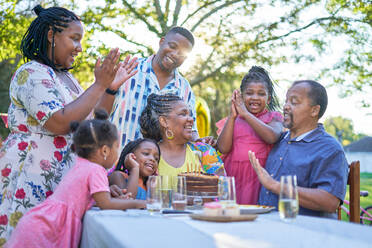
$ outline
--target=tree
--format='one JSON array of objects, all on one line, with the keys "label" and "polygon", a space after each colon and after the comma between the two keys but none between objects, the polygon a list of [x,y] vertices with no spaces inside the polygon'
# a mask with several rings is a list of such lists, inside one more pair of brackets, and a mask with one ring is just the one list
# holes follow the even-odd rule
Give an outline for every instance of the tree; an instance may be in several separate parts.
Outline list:
[{"label": "tree", "polygon": [[339,140],[342,145],[345,146],[353,142],[358,140],[366,135],[362,134],[355,134],[352,120],[338,116],[336,117],[331,117],[326,119],[324,123],[325,130],[330,134]]},{"label": "tree", "polygon": [[[31,21],[29,9],[18,10],[17,5],[18,1],[14,0],[5,0],[0,3],[0,45],[0,112],[2,113],[7,112],[10,103],[9,94],[9,85],[12,75],[22,60],[19,51],[19,47],[21,40]],[[0,120],[0,137],[6,137],[8,131]]]},{"label": "tree", "polygon": [[[184,26],[190,29],[198,39],[196,46],[203,46],[203,51],[195,54],[196,59],[194,65],[183,73],[189,80],[197,95],[204,97],[211,107],[213,123],[227,114],[229,108],[225,108],[233,88],[237,87],[243,75],[252,64],[260,64],[267,68],[285,62],[294,62],[301,63],[305,60],[316,61],[317,54],[304,51],[306,45],[311,44],[319,55],[330,51],[330,40],[335,37],[346,37],[350,45],[350,49],[346,49],[343,58],[330,68],[324,68],[319,77],[326,75],[333,77],[335,83],[346,85],[346,93],[350,93],[352,89],[361,90],[362,86],[367,85],[371,86],[371,61],[370,45],[371,17],[372,7],[367,1],[359,0],[352,1],[336,0],[323,1],[319,0],[269,1],[225,0],[183,1],[161,1],[157,0],[149,1],[122,0],[120,4],[108,0],[103,7],[89,6],[82,13],[82,17],[90,30],[94,29],[95,34],[99,32],[110,32],[122,38],[130,48],[130,53],[139,53],[146,56],[154,52],[150,41],[162,37],[172,26],[179,25]],[[136,34],[130,31],[131,24],[147,30],[146,36]],[[284,11],[274,16],[267,15],[265,11],[280,9]],[[314,8],[320,10],[310,17],[306,17],[307,12]],[[113,22],[117,25],[107,25]]]},{"label": "tree", "polygon": [[[346,49],[343,57],[330,68],[324,68],[319,77],[326,75],[333,76],[335,83],[346,86],[345,92],[349,94],[353,90],[361,90],[364,85],[371,86],[371,62],[370,39],[372,5],[366,0],[347,1],[343,0],[273,0],[269,1],[227,0],[162,0],[124,0],[120,2],[106,0],[100,4],[90,0],[86,6],[78,6],[74,0],[66,2],[67,7],[79,13],[86,27],[87,36],[85,47],[87,52],[80,56],[76,67],[75,74],[81,82],[92,82],[94,59],[98,54],[104,54],[107,50],[101,39],[104,35],[123,39],[122,48],[132,54],[147,56],[154,52],[153,43],[166,33],[172,26],[181,25],[191,30],[198,39],[193,54],[195,58],[193,66],[186,71],[184,67],[180,69],[193,86],[196,94],[205,98],[210,106],[214,120],[218,120],[227,114],[227,104],[233,88],[237,88],[243,75],[252,64],[262,65],[270,71],[270,67],[286,62],[299,63],[306,61],[316,61],[317,55],[331,51],[330,40],[335,37],[346,37],[351,49]],[[315,50],[307,50],[310,43]]]}]

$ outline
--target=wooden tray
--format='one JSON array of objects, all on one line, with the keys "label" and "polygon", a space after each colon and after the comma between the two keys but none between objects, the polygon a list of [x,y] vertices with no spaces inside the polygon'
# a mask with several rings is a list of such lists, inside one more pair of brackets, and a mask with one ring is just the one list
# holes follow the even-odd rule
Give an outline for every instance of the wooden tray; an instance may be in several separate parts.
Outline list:
[{"label": "wooden tray", "polygon": [[215,222],[228,222],[247,221],[252,221],[256,219],[257,217],[257,215],[250,214],[246,214],[237,216],[224,216],[226,215],[211,216],[203,214],[191,214],[189,215],[192,219],[199,220]]}]

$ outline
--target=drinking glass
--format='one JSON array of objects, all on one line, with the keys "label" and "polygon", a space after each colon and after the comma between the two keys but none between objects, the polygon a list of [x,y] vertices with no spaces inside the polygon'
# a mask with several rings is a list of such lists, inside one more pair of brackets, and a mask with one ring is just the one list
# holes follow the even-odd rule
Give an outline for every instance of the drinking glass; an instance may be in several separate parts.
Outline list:
[{"label": "drinking glass", "polygon": [[161,180],[161,188],[160,188],[162,199],[162,204],[161,208],[164,209],[170,209],[172,205],[172,200],[173,182],[173,178],[172,176],[162,175],[164,176],[160,176]]},{"label": "drinking glass", "polygon": [[218,194],[220,203],[224,206],[236,205],[236,196],[235,185],[235,181],[234,177],[225,177],[221,176],[219,179],[218,188]]},{"label": "drinking glass", "polygon": [[162,204],[162,200],[160,188],[161,188],[161,178],[158,176],[149,176],[148,180],[147,181],[147,210],[151,212],[156,212],[160,211]]},{"label": "drinking glass", "polygon": [[172,205],[173,209],[178,210],[185,210],[187,204],[186,185],[186,180],[185,176],[177,176],[173,177],[173,184],[172,201]]},{"label": "drinking glass", "polygon": [[201,210],[203,207],[203,201],[202,192],[192,192],[192,197],[191,195],[192,203],[192,209],[195,210]]},{"label": "drinking glass", "polygon": [[297,216],[299,207],[298,204],[297,180],[297,179],[295,175],[284,175],[286,176],[281,176],[280,181],[280,191],[278,207],[279,209],[280,218],[285,221],[289,222],[295,220],[296,216]]}]

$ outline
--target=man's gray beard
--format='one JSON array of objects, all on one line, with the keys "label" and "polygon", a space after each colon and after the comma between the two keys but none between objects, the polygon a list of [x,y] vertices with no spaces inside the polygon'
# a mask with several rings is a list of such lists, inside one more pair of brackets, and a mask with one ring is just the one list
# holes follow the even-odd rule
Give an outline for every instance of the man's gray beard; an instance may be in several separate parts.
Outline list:
[{"label": "man's gray beard", "polygon": [[290,120],[291,121],[287,124],[283,123],[284,127],[290,129],[293,127],[293,115],[291,114],[289,114]]}]

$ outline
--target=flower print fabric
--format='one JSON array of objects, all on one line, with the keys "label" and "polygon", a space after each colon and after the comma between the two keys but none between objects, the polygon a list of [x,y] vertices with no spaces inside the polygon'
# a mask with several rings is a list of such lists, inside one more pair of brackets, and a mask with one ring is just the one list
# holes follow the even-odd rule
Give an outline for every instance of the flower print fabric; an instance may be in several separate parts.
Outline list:
[{"label": "flower print fabric", "polygon": [[224,170],[224,164],[214,148],[208,144],[201,142],[189,142],[188,144],[191,149],[198,158],[200,161],[204,172],[208,173],[209,174],[216,174],[222,170],[223,172]]},{"label": "flower print fabric", "polygon": [[[45,201],[37,206],[28,211],[18,224],[7,243],[7,247],[30,247],[47,248],[51,247],[56,248],[60,247],[62,248],[69,247],[74,248],[78,247],[81,235],[82,227],[82,219],[84,214],[94,203],[93,194],[99,192],[109,192],[107,173],[104,167],[83,158],[77,157],[75,165],[71,169],[65,176],[56,189],[55,193]],[[33,232],[29,231],[34,227],[37,227],[37,231]],[[0,215],[0,222],[2,217]]]},{"label": "flower print fabric", "polygon": [[75,80],[74,82],[79,89],[79,94],[75,93],[60,81],[55,72],[49,67],[35,61],[31,61],[21,66],[13,76],[10,87],[10,94],[11,102],[8,112],[8,124],[11,132],[0,150],[0,186],[0,247],[5,243],[20,218],[31,208],[44,201],[48,196],[52,195],[55,188],[63,176],[70,168],[74,160],[74,155],[70,153],[71,135],[57,136],[47,130],[43,126],[48,119],[57,111],[78,97],[84,91]]}]

